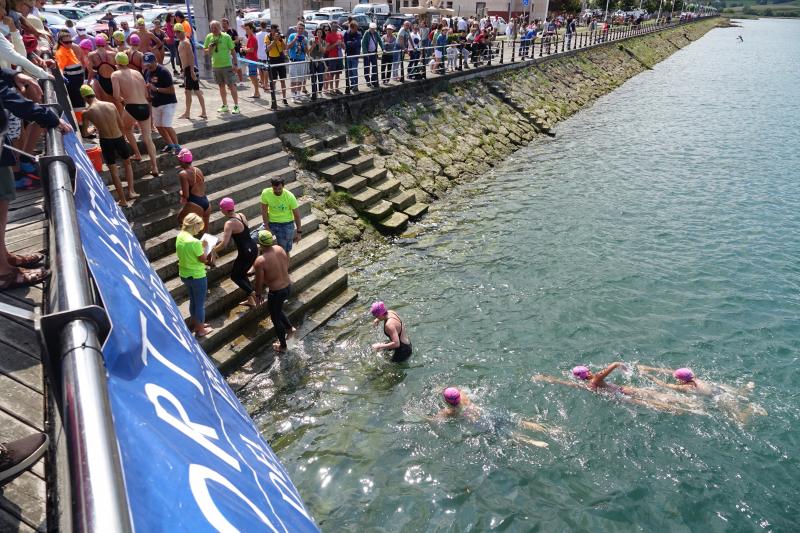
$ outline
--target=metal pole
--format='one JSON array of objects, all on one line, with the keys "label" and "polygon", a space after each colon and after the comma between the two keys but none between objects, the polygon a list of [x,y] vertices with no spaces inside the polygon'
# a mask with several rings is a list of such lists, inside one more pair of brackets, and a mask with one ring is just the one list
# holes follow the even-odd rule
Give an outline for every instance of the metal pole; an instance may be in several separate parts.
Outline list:
[{"label": "metal pole", "polygon": [[[65,429],[72,491],[73,529],[79,532],[114,532],[127,533],[132,531],[130,516],[109,399],[107,395],[107,377],[96,324],[89,320],[77,317],[63,327],[59,336],[60,352],[61,361],[62,373],[63,417]],[[50,293],[50,311],[61,312],[82,309],[94,304],[87,266],[80,242],[71,178],[67,165],[60,161],[50,161],[48,166],[49,215],[48,219],[50,266],[53,276]],[[45,153],[49,156],[65,156],[61,132],[54,128],[46,132]],[[43,82],[45,102],[52,104],[57,102],[52,80]]]}]

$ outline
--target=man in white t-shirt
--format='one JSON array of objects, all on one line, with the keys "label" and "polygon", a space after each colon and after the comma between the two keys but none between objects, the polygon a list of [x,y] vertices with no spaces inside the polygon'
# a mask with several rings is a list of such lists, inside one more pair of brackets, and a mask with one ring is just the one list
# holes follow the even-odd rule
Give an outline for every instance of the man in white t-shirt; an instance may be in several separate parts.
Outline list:
[{"label": "man in white t-shirt", "polygon": [[244,22],[245,24],[244,17],[244,13],[242,9],[238,9],[236,12],[236,16],[235,20],[237,33],[240,37],[244,37],[245,35]]},{"label": "man in white t-shirt", "polygon": [[269,85],[268,72],[266,65],[268,62],[268,54],[265,39],[270,34],[267,22],[262,20],[259,24],[260,30],[255,35],[258,47],[257,52],[258,60],[264,64],[265,66],[259,69],[259,79],[262,87],[265,91],[269,91]]}]

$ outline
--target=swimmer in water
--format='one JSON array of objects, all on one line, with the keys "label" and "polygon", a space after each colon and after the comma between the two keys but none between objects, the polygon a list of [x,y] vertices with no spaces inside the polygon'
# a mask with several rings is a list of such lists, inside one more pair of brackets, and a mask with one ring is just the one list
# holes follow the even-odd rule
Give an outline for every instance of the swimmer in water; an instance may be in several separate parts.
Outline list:
[{"label": "swimmer in water", "polygon": [[[456,417],[463,417],[471,422],[482,426],[486,426],[496,432],[502,431],[506,422],[515,424],[509,419],[501,419],[501,417],[492,417],[471,401],[465,392],[455,387],[448,387],[443,390],[442,395],[447,406],[439,411],[435,416],[430,418],[431,421],[437,422]],[[545,433],[558,432],[557,429],[550,428],[535,422],[523,419],[515,423],[517,427]],[[531,439],[512,430],[509,435],[515,440],[522,443],[542,448],[546,448],[550,445],[546,442]]]},{"label": "swimmer in water", "polygon": [[[749,382],[739,389],[726,385],[719,384],[697,379],[690,368],[681,368],[674,370],[667,368],[660,368],[643,365],[638,365],[638,369],[642,375],[657,385],[682,393],[712,398],[718,406],[732,415],[734,419],[741,423],[747,422],[751,416],[756,415],[766,416],[767,412],[757,404],[749,402],[748,395],[754,390],[754,382]],[[672,375],[678,383],[667,383],[658,378],[653,374]],[[746,404],[743,408],[742,403]]]},{"label": "swimmer in water", "polygon": [[389,338],[389,342],[385,343],[374,343],[372,346],[373,351],[393,350],[391,361],[397,363],[403,362],[409,359],[412,354],[412,345],[408,336],[404,323],[398,314],[394,311],[387,308],[384,302],[380,301],[376,301],[371,306],[370,311],[374,318],[372,326],[376,326],[383,321],[384,327],[384,334]]},{"label": "swimmer in water", "polygon": [[[656,410],[668,412],[697,412],[698,404],[675,395],[667,395],[651,389],[646,389],[627,386],[621,386],[604,381],[617,368],[627,369],[623,362],[616,362],[609,365],[601,371],[594,373],[586,366],[577,366],[572,369],[572,375],[579,380],[578,382],[570,381],[546,375],[536,375],[532,377],[532,381],[542,381],[567,385],[573,387],[587,389],[596,392],[602,392],[616,394],[630,401]],[[675,405],[679,402],[683,405]]]}]

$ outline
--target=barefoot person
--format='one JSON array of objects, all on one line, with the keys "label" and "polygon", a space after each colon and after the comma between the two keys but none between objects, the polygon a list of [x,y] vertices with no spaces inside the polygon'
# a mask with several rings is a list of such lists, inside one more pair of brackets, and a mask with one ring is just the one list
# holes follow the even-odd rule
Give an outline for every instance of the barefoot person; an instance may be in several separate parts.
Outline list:
[{"label": "barefoot person", "polygon": [[83,85],[80,92],[89,107],[83,112],[84,122],[93,124],[97,130],[103,157],[111,175],[117,194],[119,206],[127,207],[128,205],[124,189],[120,180],[119,173],[118,159],[122,161],[128,186],[128,198],[133,199],[139,196],[134,189],[134,176],[130,159],[133,151],[123,135],[123,122],[116,108],[113,104],[99,100],[90,85]]},{"label": "barefoot person", "polygon": [[283,177],[273,177],[271,181],[271,188],[265,188],[261,195],[261,209],[262,221],[265,227],[269,227],[277,242],[286,252],[290,253],[294,243],[299,241],[302,235],[302,224],[297,200],[293,193],[284,188],[285,183]]},{"label": "barefoot person", "polygon": [[206,195],[204,177],[203,173],[197,168],[192,165],[193,159],[192,151],[184,148],[177,155],[181,169],[178,174],[180,181],[181,188],[180,195],[180,201],[184,206],[178,216],[178,223],[182,226],[182,222],[187,215],[191,213],[197,214],[202,217],[203,225],[203,229],[207,228],[210,215],[210,204]]},{"label": "barefoot person", "polygon": [[394,350],[391,360],[393,362],[402,362],[408,360],[412,354],[412,346],[402,321],[399,316],[395,311],[387,309],[383,301],[377,301],[372,304],[370,311],[374,318],[373,326],[383,322],[384,326],[384,333],[388,337],[390,342],[386,343],[376,343],[372,345],[373,351],[390,350]]},{"label": "barefoot person", "polygon": [[141,73],[129,68],[128,63],[129,59],[127,54],[119,51],[115,56],[115,60],[119,69],[112,74],[111,78],[113,89],[113,95],[118,110],[123,117],[124,132],[134,152],[134,159],[141,160],[141,156],[133,132],[133,123],[138,122],[142,138],[150,159],[151,173],[156,178],[159,174],[155,147],[151,135],[150,105],[147,96],[147,88]]},{"label": "barefoot person", "polygon": [[231,279],[246,294],[246,300],[239,304],[250,307],[256,307],[255,293],[247,275],[248,271],[253,264],[258,255],[258,249],[250,234],[246,217],[241,213],[236,213],[234,200],[225,196],[219,203],[220,210],[227,219],[225,223],[223,235],[219,243],[214,249],[215,254],[221,253],[232,239],[237,247],[237,256],[233,263],[231,271]]},{"label": "barefoot person", "polygon": [[111,81],[111,77],[115,69],[114,55],[108,45],[107,39],[101,34],[95,38],[96,49],[88,55],[88,59],[94,74],[93,87],[94,91],[98,98],[107,102],[113,102],[113,86]]},{"label": "barefoot person", "polygon": [[199,116],[202,120],[207,118],[205,102],[199,83],[198,71],[194,64],[195,59],[192,49],[192,44],[186,36],[184,32],[184,25],[179,22],[174,25],[175,38],[179,41],[177,48],[183,75],[185,90],[185,111],[179,118],[186,119],[190,119],[190,115],[192,100],[192,95],[196,96],[201,107],[201,113]]},{"label": "barefoot person", "polygon": [[162,153],[180,153],[181,147],[178,142],[177,135],[173,127],[173,121],[177,105],[177,100],[172,75],[166,67],[158,63],[156,55],[149,51],[143,56],[144,66],[144,75],[151,98],[153,124],[166,143]]},{"label": "barefoot person", "polygon": [[[741,423],[747,422],[752,415],[767,415],[766,411],[757,404],[749,402],[748,396],[754,389],[754,382],[748,382],[745,386],[738,388],[727,385],[714,383],[696,378],[691,368],[680,368],[675,370],[638,365],[638,369],[643,376],[662,387],[685,394],[706,397],[714,400],[717,405]],[[672,374],[677,383],[667,383],[656,377],[657,374],[666,375]]]},{"label": "barefoot person", "polygon": [[286,338],[287,332],[291,335],[296,331],[282,309],[291,292],[291,281],[288,270],[289,264],[288,256],[282,247],[275,245],[272,234],[265,230],[261,230],[258,235],[258,242],[261,253],[254,262],[255,276],[255,299],[258,304],[263,303],[263,291],[266,287],[268,291],[267,305],[278,341],[272,345],[276,352],[285,352],[287,348]]},{"label": "barefoot person", "polygon": [[506,415],[500,416],[488,413],[472,402],[464,391],[456,387],[447,387],[442,392],[442,397],[447,405],[436,414],[428,420],[438,422],[453,418],[462,417],[479,427],[499,435],[508,436],[519,442],[538,447],[545,448],[550,445],[546,442],[531,439],[514,431],[517,427],[544,433],[557,432],[557,429],[549,428],[539,423],[523,419],[515,421],[512,417]]},{"label": "barefoot person", "polygon": [[178,257],[179,275],[182,282],[186,285],[189,297],[189,303],[190,317],[188,323],[189,329],[198,337],[204,337],[214,329],[205,323],[205,299],[208,286],[205,266],[208,261],[208,257],[204,251],[202,242],[194,236],[201,232],[203,227],[203,221],[196,213],[190,213],[183,220],[180,231],[176,239],[176,253]]}]

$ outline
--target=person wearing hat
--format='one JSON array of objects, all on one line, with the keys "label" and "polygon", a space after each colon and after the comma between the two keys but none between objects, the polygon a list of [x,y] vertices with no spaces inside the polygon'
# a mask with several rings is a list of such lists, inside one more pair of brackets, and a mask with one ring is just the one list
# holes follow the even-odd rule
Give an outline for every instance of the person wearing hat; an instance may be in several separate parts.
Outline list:
[{"label": "person wearing hat", "polygon": [[[50,74],[39,65],[33,63],[23,52],[22,48],[25,47],[25,52],[30,53],[35,51],[38,44],[35,37],[32,35],[21,36],[19,30],[10,17],[0,8],[0,15],[5,26],[2,30],[2,37],[0,37],[0,65],[4,68],[10,68],[11,65],[17,65],[23,68],[25,72],[39,79],[53,79],[53,76]],[[42,61],[33,53],[32,57],[38,61]]]},{"label": "person wearing hat", "polygon": [[373,326],[383,323],[384,334],[389,338],[389,342],[385,343],[376,343],[372,344],[373,351],[394,350],[391,360],[393,362],[403,362],[409,359],[412,354],[412,346],[403,322],[399,316],[395,311],[387,309],[386,305],[381,301],[375,301],[369,310],[374,318],[373,322]]},{"label": "person wearing hat", "polygon": [[208,228],[210,213],[210,203],[206,194],[204,175],[202,171],[193,165],[193,155],[190,150],[183,148],[178,152],[177,156],[181,169],[178,174],[181,188],[180,193],[180,203],[184,205],[178,216],[179,224],[188,214],[193,213],[201,216],[204,224],[203,229]]},{"label": "person wearing hat", "polygon": [[97,97],[104,101],[113,102],[113,86],[111,82],[111,76],[115,70],[115,64],[114,55],[108,45],[107,38],[104,34],[99,34],[95,38],[96,49],[88,54],[88,60],[91,68],[94,74],[92,84]]},{"label": "person wearing hat", "polygon": [[236,212],[234,200],[226,196],[219,203],[220,212],[227,218],[224,226],[223,235],[218,244],[214,249],[215,254],[219,255],[228,245],[232,239],[237,249],[237,256],[233,263],[231,271],[231,280],[246,294],[246,299],[239,304],[249,307],[256,307],[256,302],[254,290],[248,278],[247,273],[258,256],[258,249],[249,231],[248,221],[244,214]]},{"label": "person wearing hat", "polygon": [[287,348],[286,336],[292,334],[296,331],[282,309],[284,304],[291,294],[291,279],[289,275],[289,258],[286,252],[280,246],[276,246],[272,234],[265,229],[258,232],[258,242],[261,253],[256,259],[253,265],[255,272],[255,300],[260,305],[263,301],[263,292],[265,288],[268,292],[267,306],[278,340],[272,347],[277,352],[285,352]]},{"label": "person wearing hat", "polygon": [[90,123],[94,125],[98,133],[100,146],[104,162],[108,168],[117,194],[117,203],[122,207],[128,207],[125,191],[120,180],[118,160],[122,160],[128,187],[127,197],[133,199],[139,196],[134,189],[134,176],[130,159],[133,154],[133,151],[123,135],[124,126],[120,115],[116,107],[112,104],[98,99],[92,87],[84,84],[81,88],[81,94],[88,107],[83,113],[83,120],[86,125]]},{"label": "person wearing hat", "polygon": [[185,111],[179,118],[190,120],[191,115],[192,95],[196,95],[201,107],[201,113],[199,117],[206,120],[207,116],[204,97],[201,90],[199,82],[198,70],[194,64],[194,56],[192,44],[184,32],[184,25],[178,22],[173,25],[175,36],[178,42],[177,49],[183,74],[185,94]]},{"label": "person wearing hat", "polygon": [[163,42],[155,36],[152,32],[148,31],[144,18],[139,17],[136,22],[135,36],[137,34],[140,40],[139,50],[144,54],[150,52],[154,52],[160,48],[163,48]]},{"label": "person wearing hat", "polygon": [[152,116],[153,123],[166,144],[162,152],[177,154],[181,149],[173,126],[173,122],[177,106],[177,100],[172,76],[168,69],[159,63],[155,54],[151,52],[146,52],[143,57],[144,65],[144,79],[151,96]]},{"label": "person wearing hat", "polygon": [[178,23],[182,25],[183,32],[186,38],[191,42],[191,38],[193,30],[191,25],[184,15],[181,11],[175,11],[175,17]]},{"label": "person wearing hat", "polygon": [[368,31],[363,34],[361,45],[361,52],[364,56],[364,75],[368,86],[375,88],[379,87],[378,78],[378,69],[377,54],[378,48],[384,49],[383,41],[380,35],[377,31],[377,24],[371,21]]},{"label": "person wearing hat", "polygon": [[134,152],[134,159],[141,160],[141,156],[133,132],[133,124],[138,122],[141,135],[149,157],[152,175],[156,178],[159,174],[155,147],[151,135],[151,126],[150,107],[147,88],[141,73],[129,67],[129,56],[124,52],[117,52],[114,58],[119,69],[112,74],[113,97],[118,110],[123,118],[124,132]]},{"label": "person wearing hat", "polygon": [[79,24],[76,27],[77,36],[75,40],[80,43],[83,43],[83,41],[88,40],[91,44],[91,51],[96,50],[96,44],[94,39],[95,38],[88,34],[85,26]]},{"label": "person wearing hat", "polygon": [[263,224],[274,234],[277,244],[285,250],[287,254],[291,251],[293,243],[298,241],[302,234],[302,225],[297,200],[293,193],[284,188],[285,183],[283,177],[272,177],[271,182],[271,187],[263,190],[261,194],[261,211]]},{"label": "person wearing hat", "polygon": [[239,114],[238,95],[236,84],[237,80],[233,65],[235,58],[235,45],[230,35],[221,31],[222,27],[219,21],[214,20],[210,24],[211,31],[204,40],[204,50],[207,55],[211,55],[211,62],[214,79],[218,86],[222,104],[217,113],[228,113],[226,86],[230,90],[233,101],[232,114]]},{"label": "person wearing hat", "polygon": [[392,77],[392,71],[396,69],[394,66],[395,60],[395,52],[398,48],[397,38],[394,34],[395,29],[393,25],[389,24],[384,27],[385,33],[383,37],[383,44],[384,42],[383,53],[381,59],[381,82],[385,85],[387,85]]},{"label": "person wearing hat", "polygon": [[111,45],[116,51],[124,51],[126,48],[126,44],[125,40],[126,40],[124,32],[120,30],[115,30],[111,35],[112,40]]},{"label": "person wearing hat", "polygon": [[143,72],[143,54],[140,47],[142,41],[138,34],[132,34],[127,39],[129,46],[125,52],[128,57],[128,66],[133,69],[139,72]]},{"label": "person wearing hat", "polygon": [[205,323],[205,300],[208,287],[206,268],[209,259],[201,241],[195,237],[203,230],[204,224],[202,218],[194,213],[190,213],[181,221],[181,230],[176,239],[176,252],[178,260],[179,277],[186,287],[189,297],[189,303],[190,317],[188,323],[189,330],[199,338],[207,335],[214,329]]}]

